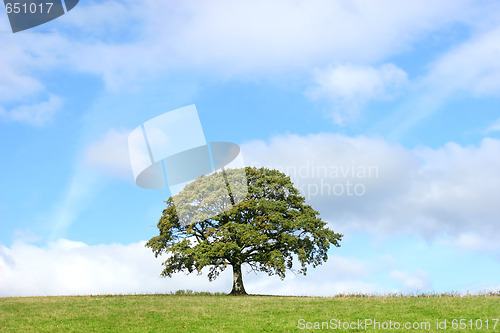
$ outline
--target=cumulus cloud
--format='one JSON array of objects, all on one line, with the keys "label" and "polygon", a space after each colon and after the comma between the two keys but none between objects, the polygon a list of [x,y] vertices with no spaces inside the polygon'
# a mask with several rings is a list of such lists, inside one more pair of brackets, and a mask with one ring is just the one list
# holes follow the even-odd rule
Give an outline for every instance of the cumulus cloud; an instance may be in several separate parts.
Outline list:
[{"label": "cumulus cloud", "polygon": [[[139,242],[126,245],[119,244],[91,245],[64,239],[60,239],[43,247],[23,242],[16,242],[10,248],[0,245],[0,296],[67,295],[137,293],[162,293],[185,289],[200,291],[229,292],[232,286],[232,275],[230,267],[223,272],[217,280],[209,283],[206,270],[203,275],[177,273],[171,278],[160,278],[162,258],[155,258],[152,252],[144,246],[145,242]],[[324,265],[310,272],[307,277],[289,274],[285,281],[262,274],[247,273],[244,277],[247,291],[252,293],[294,295],[317,295],[330,296],[343,292],[376,292],[384,288],[363,281],[367,274],[366,263],[352,258],[333,257]]]},{"label": "cumulus cloud", "polygon": [[316,69],[313,73],[313,84],[307,91],[307,95],[314,99],[318,99],[322,98],[330,100],[333,104],[333,117],[336,124],[343,124],[345,120],[351,120],[356,117],[362,107],[371,100],[376,100],[389,99],[408,82],[407,74],[403,70],[392,64],[385,64],[378,67],[363,66],[347,64],[333,67],[328,67],[324,69]]},{"label": "cumulus cloud", "polygon": [[499,225],[496,218],[500,213],[496,198],[500,197],[500,140],[486,138],[477,146],[462,146],[452,142],[440,148],[419,147],[411,150],[378,138],[360,137],[349,137],[333,134],[317,134],[308,136],[286,135],[274,137],[268,142],[259,141],[249,142],[242,145],[243,152],[248,164],[276,168],[288,174],[307,199],[336,230],[348,234],[366,231],[384,235],[401,232],[414,233],[430,240],[440,235],[463,240],[452,244],[466,244],[471,234],[486,245],[480,248],[498,251],[498,243],[493,235],[500,234]]},{"label": "cumulus cloud", "polygon": [[[169,278],[161,278],[162,262],[166,256],[155,258],[151,250],[145,247],[144,241],[127,244],[88,245],[82,242],[59,239],[43,246],[30,243],[26,240],[16,241],[9,247],[0,244],[0,297],[18,296],[112,294],[168,293],[184,289],[199,291],[222,292],[228,293],[232,286],[232,271],[229,266],[215,281],[210,282],[207,277],[208,270],[204,270],[202,275],[178,273]],[[413,292],[431,291],[433,278],[427,271],[417,268],[401,269],[400,264],[389,255],[375,255],[368,258],[360,259],[350,256],[331,255],[326,263],[315,268],[309,268],[307,276],[296,275],[289,271],[284,280],[261,273],[251,272],[247,266],[243,266],[245,288],[249,293],[258,294],[312,296],[331,296],[343,293],[384,293],[398,291]],[[493,291],[498,290],[498,285],[493,284],[487,285],[467,286],[473,292]],[[446,280],[448,288],[455,288]],[[439,278],[439,272],[432,272]],[[415,264],[418,268],[422,262]]]},{"label": "cumulus cloud", "polygon": [[94,294],[143,293],[159,293],[181,289],[206,290],[214,291],[227,289],[231,282],[230,277],[222,277],[217,282],[209,283],[206,277],[191,275],[187,276],[179,274],[172,278],[167,280],[160,278],[161,266],[161,259],[155,259],[151,251],[144,247],[145,241],[126,245],[116,244],[90,246],[80,242],[59,239],[45,247],[41,247],[25,243],[14,243],[10,249],[0,245],[0,296],[64,295]]},{"label": "cumulus cloud", "polygon": [[85,166],[98,169],[107,174],[124,179],[129,180],[133,182],[133,178],[130,163],[128,147],[128,136],[131,132],[128,130],[122,130],[110,129],[99,139],[89,144],[85,150],[83,162]]}]

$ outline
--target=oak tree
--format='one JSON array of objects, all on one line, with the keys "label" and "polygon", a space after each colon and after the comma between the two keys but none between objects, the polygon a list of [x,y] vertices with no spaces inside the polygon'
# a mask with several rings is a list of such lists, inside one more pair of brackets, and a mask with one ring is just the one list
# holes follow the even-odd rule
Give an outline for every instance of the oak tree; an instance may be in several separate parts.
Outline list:
[{"label": "oak tree", "polygon": [[166,207],[158,223],[159,235],[148,241],[146,246],[152,249],[156,257],[167,254],[161,276],[170,277],[174,273],[183,271],[191,273],[197,271],[199,275],[204,267],[209,267],[208,279],[212,281],[229,266],[233,268],[233,286],[231,294],[236,295],[246,294],[243,283],[242,266],[245,265],[255,271],[261,271],[284,278],[287,270],[292,270],[294,265],[299,265],[298,273],[306,275],[308,265],[315,267],[326,261],[328,257],[327,253],[331,244],[339,248],[342,235],[328,228],[326,222],[322,221],[317,211],[307,204],[288,176],[275,169],[245,167],[246,195],[242,201],[235,200],[234,186],[229,186],[228,180],[235,180],[231,178],[238,169],[225,170],[206,176],[202,176],[187,186],[179,195],[187,196],[188,204],[194,212],[208,209],[212,206],[221,204],[220,194],[211,187],[210,177],[224,177],[231,202],[221,203],[228,206],[217,215],[192,223],[183,223],[175,209],[185,209],[174,205],[174,198],[170,197],[166,202]]}]

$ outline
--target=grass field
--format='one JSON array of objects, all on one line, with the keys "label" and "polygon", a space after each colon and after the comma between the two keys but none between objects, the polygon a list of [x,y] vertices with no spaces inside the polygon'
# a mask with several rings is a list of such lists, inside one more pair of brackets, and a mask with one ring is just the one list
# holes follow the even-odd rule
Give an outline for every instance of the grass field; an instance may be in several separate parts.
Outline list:
[{"label": "grass field", "polygon": [[[330,298],[262,296],[188,295],[124,295],[122,296],[80,296],[0,298],[0,332],[221,332],[283,332],[322,331],[318,329],[309,330],[305,327],[314,327],[315,323],[329,322],[329,329],[323,324],[324,330],[342,332],[376,332],[393,331],[416,332],[420,331],[433,332],[500,332],[500,323],[494,324],[500,317],[500,296],[464,297],[387,297],[336,297]],[[372,326],[357,327],[358,318],[364,326],[365,320],[376,320],[381,328]],[[340,324],[336,320],[347,323],[356,322],[352,329],[334,328]],[[422,329],[404,329],[405,322],[422,327]],[[396,321],[400,324],[401,329],[395,329]],[[438,320],[443,329],[436,328]],[[430,328],[425,326],[424,322],[430,322]],[[446,330],[442,325],[446,318]],[[460,330],[460,319],[463,319]]]}]

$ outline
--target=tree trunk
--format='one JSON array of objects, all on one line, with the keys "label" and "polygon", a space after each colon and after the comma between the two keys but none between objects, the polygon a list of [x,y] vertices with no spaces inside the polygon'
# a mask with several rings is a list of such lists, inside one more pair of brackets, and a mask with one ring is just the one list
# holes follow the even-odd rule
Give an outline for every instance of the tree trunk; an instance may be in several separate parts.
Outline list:
[{"label": "tree trunk", "polygon": [[231,292],[230,295],[245,295],[247,294],[244,288],[241,269],[241,264],[234,264],[232,265],[233,269],[233,287]]}]

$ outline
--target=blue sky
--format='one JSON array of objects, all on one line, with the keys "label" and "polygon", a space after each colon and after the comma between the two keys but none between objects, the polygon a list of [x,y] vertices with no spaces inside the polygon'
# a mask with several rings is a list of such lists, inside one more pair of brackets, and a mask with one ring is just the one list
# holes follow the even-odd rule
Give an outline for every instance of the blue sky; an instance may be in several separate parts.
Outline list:
[{"label": "blue sky", "polygon": [[[170,279],[160,279],[161,264],[143,244],[157,233],[156,226],[169,191],[139,189],[134,183],[127,148],[127,134],[143,122],[168,111],[195,103],[207,141],[229,141],[241,145],[246,165],[267,166],[286,171],[331,228],[345,235],[340,248],[332,248],[328,262],[303,277],[291,274],[285,279],[250,273],[244,276],[247,292],[328,296],[343,292],[500,290],[500,204],[500,4],[496,1],[342,1],[194,1],[129,1],[84,1],[63,17],[27,31],[12,34],[5,11],[0,16],[0,296],[159,292],[181,289],[231,291],[230,270],[213,283],[204,276],[178,274]],[[365,176],[358,172],[373,167],[378,173]],[[354,174],[334,174],[335,170],[355,170]],[[347,194],[349,184],[356,186],[357,194]]]}]

